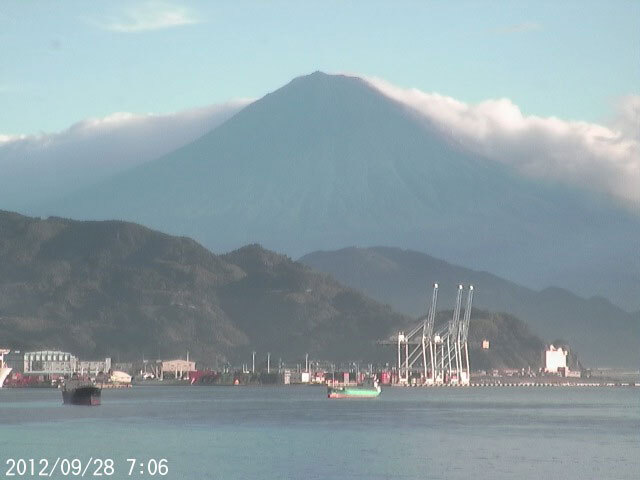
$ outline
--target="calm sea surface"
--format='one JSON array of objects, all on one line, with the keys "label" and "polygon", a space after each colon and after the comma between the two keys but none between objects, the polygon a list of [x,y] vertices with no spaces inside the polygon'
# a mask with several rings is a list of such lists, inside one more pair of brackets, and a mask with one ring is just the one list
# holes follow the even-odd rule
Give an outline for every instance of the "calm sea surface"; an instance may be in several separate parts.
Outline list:
[{"label": "calm sea surface", "polygon": [[[378,399],[352,400],[328,400],[322,387],[139,387],[127,390],[103,391],[102,407],[63,406],[58,390],[20,389],[0,389],[0,478],[6,478],[7,459],[76,458],[112,458],[115,462],[114,479],[150,477],[138,463],[166,457],[170,479],[388,479],[640,479],[640,388],[515,388],[415,389],[387,388]],[[126,458],[138,459],[131,476]],[[51,478],[74,478],[55,475]]]}]

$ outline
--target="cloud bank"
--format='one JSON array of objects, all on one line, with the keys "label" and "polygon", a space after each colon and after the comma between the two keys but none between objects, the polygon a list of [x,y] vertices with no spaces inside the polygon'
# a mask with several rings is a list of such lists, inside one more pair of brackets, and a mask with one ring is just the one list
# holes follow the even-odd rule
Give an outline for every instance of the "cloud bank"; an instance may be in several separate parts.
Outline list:
[{"label": "cloud bank", "polygon": [[155,159],[192,141],[218,126],[248,104],[251,100],[239,100],[231,102],[166,115],[115,113],[103,118],[86,119],[61,132],[37,135],[0,135],[0,209],[24,210],[26,191],[33,206],[44,200],[65,195],[78,188],[89,185],[147,161]]},{"label": "cloud bank", "polygon": [[578,121],[567,121],[552,117],[524,116],[518,107],[508,99],[488,100],[472,105],[435,93],[426,93],[416,89],[400,88],[378,78],[365,78],[367,82],[386,96],[407,106],[424,117],[430,125],[456,141],[469,150],[512,167],[522,174],[536,178],[563,183],[592,190],[612,197],[633,210],[640,212],[640,96],[633,95],[621,99],[616,118],[607,126]]},{"label": "cloud bank", "polygon": [[530,32],[537,31],[542,29],[541,25],[535,22],[523,22],[523,23],[511,25],[504,27],[498,28],[494,30],[495,33],[504,34],[513,34]]},{"label": "cloud bank", "polygon": [[186,7],[151,1],[127,9],[124,13],[122,18],[108,23],[103,27],[114,32],[132,33],[162,29],[199,23],[200,21],[194,13]]}]

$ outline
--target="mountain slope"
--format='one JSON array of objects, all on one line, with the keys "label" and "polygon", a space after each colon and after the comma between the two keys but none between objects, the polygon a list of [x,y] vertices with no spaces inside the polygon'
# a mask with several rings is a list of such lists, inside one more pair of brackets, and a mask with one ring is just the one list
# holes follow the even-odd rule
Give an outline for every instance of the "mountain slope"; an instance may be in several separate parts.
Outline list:
[{"label": "mountain slope", "polygon": [[289,358],[303,358],[306,352],[316,358],[343,359],[384,359],[386,354],[376,346],[376,342],[392,329],[411,321],[407,318],[395,313],[387,306],[383,306],[354,290],[343,287],[325,274],[312,273],[305,265],[291,261],[285,257],[252,245],[235,251],[222,257],[225,261],[238,266],[247,274],[243,279],[225,285],[219,292],[221,306],[248,335],[253,344],[259,344],[262,350],[274,352],[287,350]]},{"label": "mountain slope", "polygon": [[315,252],[302,257],[300,261],[319,271],[329,273],[341,282],[366,293],[373,298],[389,304],[398,311],[413,315],[424,314],[430,294],[431,284],[440,282],[439,305],[443,308],[453,306],[456,283],[475,284],[474,305],[479,308],[512,313],[523,319],[534,332],[548,339],[562,338],[569,343],[585,363],[594,365],[637,366],[640,343],[640,318],[622,310],[601,298],[584,299],[563,289],[556,288],[534,291],[485,272],[476,271],[457,266],[418,252],[384,247],[370,248],[350,248],[329,252]]},{"label": "mountain slope", "polygon": [[79,222],[56,218],[42,220],[0,211],[0,343],[23,349],[63,348],[86,357],[107,356],[135,359],[183,354],[188,348],[194,357],[210,365],[221,359],[247,359],[252,350],[292,359],[301,359],[305,352],[337,360],[375,359],[385,354],[374,343],[410,320],[351,289],[344,287],[325,274],[315,273],[305,266],[254,245],[218,257],[190,239],[174,237],[125,222]]},{"label": "mountain slope", "polygon": [[487,269],[536,287],[555,283],[588,293],[599,292],[636,308],[640,306],[636,293],[640,288],[640,261],[628,238],[640,238],[640,219],[584,193],[520,177],[505,167],[464,151],[452,138],[445,138],[404,106],[394,102],[360,79],[316,73],[298,79],[244,108],[225,123],[187,146],[61,201],[43,206],[42,213],[89,219],[119,218],[139,222],[174,234],[189,235],[215,251],[226,251],[254,241],[294,256],[316,249],[330,249],[353,245],[389,244],[425,251],[481,269]]},{"label": "mountain slope", "polygon": [[[535,371],[542,366],[542,353],[546,345],[538,337],[531,332],[527,325],[512,315],[502,313],[498,314],[473,309],[469,330],[469,348],[470,364],[474,370],[485,370],[507,368],[516,368],[525,369],[529,367]],[[482,343],[484,339],[489,340],[489,349],[482,349]]]},{"label": "mountain slope", "polygon": [[231,346],[248,344],[248,339],[216,304],[214,289],[244,275],[239,268],[225,263],[189,239],[171,237],[136,225],[117,222],[76,222],[55,218],[40,220],[0,211],[0,329],[4,343],[21,348],[63,347],[84,356],[119,355],[153,356],[183,353],[189,346],[195,354],[212,358],[225,355]]}]

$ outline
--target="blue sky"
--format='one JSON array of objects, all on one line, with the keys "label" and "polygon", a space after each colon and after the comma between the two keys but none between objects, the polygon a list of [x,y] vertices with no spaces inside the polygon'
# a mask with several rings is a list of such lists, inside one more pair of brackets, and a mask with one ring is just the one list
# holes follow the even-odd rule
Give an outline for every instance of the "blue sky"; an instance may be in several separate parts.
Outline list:
[{"label": "blue sky", "polygon": [[114,112],[171,112],[241,97],[259,97],[299,75],[316,71],[358,73],[378,77],[398,85],[445,94],[466,102],[505,97],[518,104],[524,113],[606,123],[619,97],[638,93],[640,82],[640,1],[421,2],[270,2],[248,1],[220,2],[19,1],[2,0],[0,14],[0,134],[23,134],[58,131],[86,117],[102,117]]}]

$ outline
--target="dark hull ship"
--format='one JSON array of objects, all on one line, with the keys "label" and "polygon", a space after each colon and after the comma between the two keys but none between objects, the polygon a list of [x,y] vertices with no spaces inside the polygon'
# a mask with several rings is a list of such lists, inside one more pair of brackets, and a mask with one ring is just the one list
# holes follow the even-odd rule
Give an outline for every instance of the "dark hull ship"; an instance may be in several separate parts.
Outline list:
[{"label": "dark hull ship", "polygon": [[63,404],[73,405],[96,406],[101,405],[101,389],[90,383],[82,382],[72,380],[65,383],[62,388]]}]

